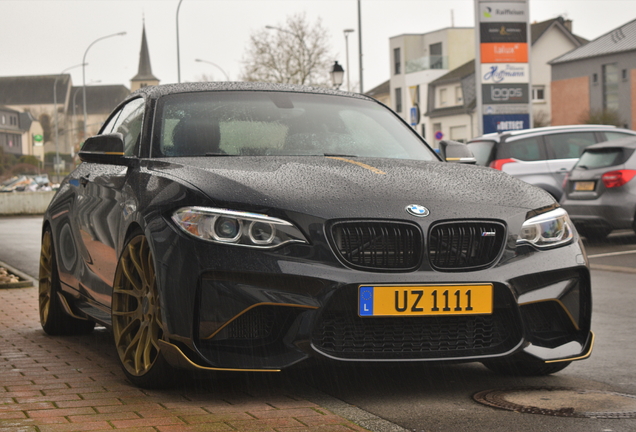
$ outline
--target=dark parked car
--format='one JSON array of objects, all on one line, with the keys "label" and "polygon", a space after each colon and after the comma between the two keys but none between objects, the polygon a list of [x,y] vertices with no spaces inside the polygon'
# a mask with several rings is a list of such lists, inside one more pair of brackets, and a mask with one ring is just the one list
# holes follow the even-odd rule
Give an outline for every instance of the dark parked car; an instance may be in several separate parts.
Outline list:
[{"label": "dark parked car", "polygon": [[[250,83],[201,83],[148,87],[135,92],[114,111],[97,136],[87,139],[79,155],[84,162],[63,181],[44,217],[39,297],[41,324],[48,334],[87,333],[98,323],[111,328],[125,375],[139,387],[167,386],[176,376],[174,369],[276,372],[314,355],[339,361],[397,362],[476,361],[503,373],[550,374],[590,355],[592,348],[590,275],[583,248],[566,212],[546,192],[492,169],[443,161],[405,122],[380,103],[360,95],[322,89]],[[447,160],[471,160],[464,145],[449,143],[442,153]]]},{"label": "dark parked car", "polygon": [[566,194],[562,203],[569,213],[578,230],[586,237],[597,240],[605,238],[613,229],[636,229],[636,164],[636,137],[596,144],[586,149],[568,177],[565,187]]},{"label": "dark parked car", "polygon": [[559,201],[563,195],[562,185],[565,177],[575,164],[585,148],[596,143],[628,137],[636,137],[636,131],[604,125],[574,125],[570,126],[557,126],[488,134],[471,140],[468,145],[477,160],[478,165],[491,167],[505,172],[515,177],[546,190]]}]

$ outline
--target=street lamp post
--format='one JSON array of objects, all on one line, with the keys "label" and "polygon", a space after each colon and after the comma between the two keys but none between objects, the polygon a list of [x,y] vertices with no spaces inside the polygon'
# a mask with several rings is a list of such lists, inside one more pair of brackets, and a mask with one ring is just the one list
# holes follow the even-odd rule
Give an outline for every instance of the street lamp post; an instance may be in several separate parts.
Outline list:
[{"label": "street lamp post", "polygon": [[335,88],[338,89],[341,85],[343,81],[344,74],[344,70],[340,64],[336,61],[335,61],[331,71],[330,72],[332,83]]},{"label": "street lamp post", "polygon": [[361,13],[361,4],[360,0],[357,0],[358,22],[358,33],[359,55],[359,92],[363,94],[363,64],[362,43],[362,29],[361,24],[362,26]]},{"label": "street lamp post", "polygon": [[345,29],[344,32],[345,39],[346,45],[346,62],[347,72],[346,70],[347,76],[347,91],[351,91],[350,82],[350,75],[349,71],[350,71],[349,63],[349,59],[348,38],[348,34],[354,32],[354,30],[352,29]]},{"label": "street lamp post", "polygon": [[177,52],[177,56],[178,78],[178,83],[181,83],[180,68],[180,52],[179,31],[179,12],[181,4],[183,0],[179,0],[179,1],[176,13],[176,34]]},{"label": "street lamp post", "polygon": [[195,62],[200,62],[209,64],[216,67],[217,68],[225,75],[226,81],[230,81],[228,74],[224,71],[221,67],[214,63],[206,60],[200,59],[195,59]]},{"label": "street lamp post", "polygon": [[53,91],[54,99],[55,137],[55,143],[56,155],[54,163],[54,167],[56,174],[57,180],[59,183],[59,133],[58,120],[57,97],[57,83],[59,78],[66,72],[72,69],[76,68],[80,66],[84,66],[84,63],[75,65],[65,69],[55,78],[54,83],[54,93]]},{"label": "street lamp post", "polygon": [[[77,128],[77,119],[76,108],[77,104],[76,99],[77,95],[83,87],[79,87],[74,91],[72,100],[73,102],[73,108],[72,106],[73,111],[72,116],[73,120],[72,125],[72,130],[75,134],[79,128]],[[91,81],[88,85],[92,84],[101,83],[101,79],[96,81]],[[74,139],[72,150],[71,148],[72,153],[71,153],[73,157],[74,155],[75,144],[75,140]]]},{"label": "street lamp post", "polygon": [[83,108],[84,130],[84,139],[86,138],[87,132],[87,120],[86,97],[85,70],[86,62],[86,56],[90,48],[96,43],[104,39],[116,36],[122,36],[126,34],[126,31],[117,33],[101,37],[95,40],[89,45],[84,54],[82,63],[83,93]]}]

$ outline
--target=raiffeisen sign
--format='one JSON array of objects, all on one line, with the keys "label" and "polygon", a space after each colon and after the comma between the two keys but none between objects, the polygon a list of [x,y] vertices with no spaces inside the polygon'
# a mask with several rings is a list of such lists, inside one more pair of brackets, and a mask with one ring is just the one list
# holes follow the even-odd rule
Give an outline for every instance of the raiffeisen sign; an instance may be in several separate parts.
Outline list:
[{"label": "raiffeisen sign", "polygon": [[505,1],[507,2],[495,2],[491,1],[479,2],[479,22],[528,22],[528,9],[525,1],[521,2]]}]

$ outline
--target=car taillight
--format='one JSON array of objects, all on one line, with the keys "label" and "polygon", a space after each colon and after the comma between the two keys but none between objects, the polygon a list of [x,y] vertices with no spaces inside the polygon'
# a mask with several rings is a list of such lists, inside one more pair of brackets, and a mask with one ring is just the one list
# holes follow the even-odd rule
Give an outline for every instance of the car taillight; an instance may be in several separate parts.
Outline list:
[{"label": "car taillight", "polygon": [[571,173],[567,173],[564,178],[562,184],[562,189],[566,189],[570,174]]},{"label": "car taillight", "polygon": [[507,164],[508,163],[514,163],[517,161],[514,159],[509,158],[507,159],[500,159],[494,160],[490,163],[489,167],[498,170],[502,170],[503,165]]},{"label": "car taillight", "polygon": [[636,176],[636,170],[617,170],[608,172],[602,175],[602,180],[606,188],[611,188],[623,186],[631,180]]}]

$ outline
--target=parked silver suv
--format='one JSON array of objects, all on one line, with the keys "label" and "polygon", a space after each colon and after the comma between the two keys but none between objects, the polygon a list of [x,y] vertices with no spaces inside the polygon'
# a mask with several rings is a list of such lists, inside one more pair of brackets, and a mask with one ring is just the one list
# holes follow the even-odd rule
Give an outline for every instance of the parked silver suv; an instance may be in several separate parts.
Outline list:
[{"label": "parked silver suv", "polygon": [[632,228],[636,231],[636,137],[593,145],[587,148],[569,175],[565,185],[565,194],[561,202],[562,207],[568,212],[579,233],[592,240],[603,240],[612,230]]},{"label": "parked silver suv", "polygon": [[487,134],[469,141],[468,146],[477,160],[477,165],[488,166],[500,170],[529,183],[542,188],[551,194],[558,202],[563,195],[563,182],[567,173],[573,168],[585,148],[593,144],[632,136],[636,136],[636,131],[604,125],[573,125],[548,127],[498,133]]}]

